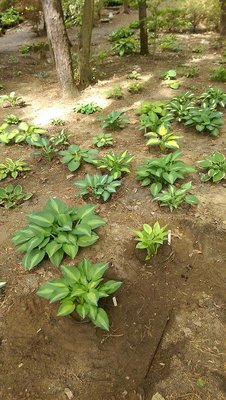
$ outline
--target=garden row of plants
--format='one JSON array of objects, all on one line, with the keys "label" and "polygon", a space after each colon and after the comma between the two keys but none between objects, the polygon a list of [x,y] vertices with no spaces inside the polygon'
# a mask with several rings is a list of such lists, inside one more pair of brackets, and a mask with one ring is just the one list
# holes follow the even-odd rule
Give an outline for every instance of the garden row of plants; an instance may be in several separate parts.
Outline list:
[{"label": "garden row of plants", "polygon": [[[177,150],[160,157],[148,159],[137,168],[137,178],[143,186],[149,186],[154,201],[158,201],[161,206],[168,206],[171,211],[183,203],[198,204],[198,199],[190,193],[192,186],[191,182],[184,183],[180,186],[175,186],[179,181],[185,178],[187,174],[195,172],[195,168],[180,160],[181,152],[179,151],[178,136],[171,132],[171,123],[176,120],[194,127],[197,131],[216,136],[220,134],[219,127],[223,125],[222,113],[217,109],[226,105],[226,94],[219,89],[210,88],[198,98],[189,92],[175,97],[170,102],[143,102],[137,111],[140,121],[140,128],[148,139],[147,145],[158,145],[162,151]],[[80,248],[92,246],[99,238],[95,230],[106,223],[95,211],[95,206],[89,204],[79,207],[68,207],[59,199],[50,198],[44,208],[27,216],[28,226],[14,233],[12,240],[18,251],[23,253],[22,266],[27,270],[33,269],[47,257],[53,265],[60,266],[65,256],[74,259]],[[63,130],[55,137],[47,136],[47,131],[24,122],[14,115],[7,115],[0,127],[0,143],[8,145],[15,143],[26,143],[37,148],[50,159],[56,154],[62,155],[62,162],[67,165],[71,172],[77,171],[82,163],[89,163],[105,171],[103,175],[86,175],[84,180],[76,181],[75,184],[79,189],[78,195],[91,195],[98,199],[108,200],[121,184],[123,175],[130,172],[129,165],[134,157],[126,150],[120,153],[109,152],[100,158],[96,149],[83,149],[74,144],[70,144]],[[41,286],[37,293],[51,302],[61,302],[57,315],[62,316],[76,312],[82,319],[87,317],[98,327],[109,330],[109,321],[106,311],[98,305],[100,299],[108,296],[118,290],[122,283],[114,280],[103,282],[103,277],[109,266],[107,263],[94,264],[89,260],[83,259],[78,266],[61,266],[62,278],[56,278]],[[156,253],[159,246],[167,240],[167,227],[161,227],[158,221],[152,226],[144,224],[142,230],[136,231],[137,249],[147,249],[147,261]],[[105,117],[99,117],[104,132],[94,137],[94,144],[99,147],[112,145],[113,138],[110,132],[124,129],[129,122],[122,111],[113,111]],[[203,181],[211,180],[217,183],[226,177],[226,158],[221,152],[215,152],[197,164],[206,172],[202,176]],[[11,207],[31,197],[31,193],[24,193],[20,185],[9,185],[0,189],[0,197],[3,205],[7,204]],[[8,158],[5,163],[0,164],[0,181],[9,176],[16,178],[19,173],[28,171],[30,167],[22,160],[14,161]],[[100,111],[97,105],[91,103],[77,106],[74,111],[89,114]],[[63,120],[52,120],[53,124],[62,126]],[[3,101],[8,101],[4,95]],[[14,107],[18,102],[12,102]]]}]

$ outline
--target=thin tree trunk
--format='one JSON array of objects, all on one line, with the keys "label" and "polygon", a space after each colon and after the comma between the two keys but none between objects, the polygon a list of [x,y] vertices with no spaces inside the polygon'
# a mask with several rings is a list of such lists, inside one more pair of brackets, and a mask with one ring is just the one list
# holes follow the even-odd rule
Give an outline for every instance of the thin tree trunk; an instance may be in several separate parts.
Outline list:
[{"label": "thin tree trunk", "polygon": [[123,1],[123,13],[125,14],[129,14],[130,12],[129,4],[128,0],[124,0],[126,1]]},{"label": "thin tree trunk", "polygon": [[80,85],[86,85],[91,82],[92,78],[92,72],[90,64],[90,55],[91,41],[93,24],[94,16],[94,0],[85,0],[83,9],[82,24],[79,45],[79,67]]},{"label": "thin tree trunk", "polygon": [[220,26],[220,32],[221,36],[226,36],[226,0],[221,0],[221,9]]},{"label": "thin tree trunk", "polygon": [[147,7],[146,0],[138,0],[139,19],[140,31],[140,54],[142,55],[146,55],[149,53],[148,44],[147,22]]},{"label": "thin tree trunk", "polygon": [[48,39],[53,53],[56,69],[58,80],[60,85],[62,89],[63,95],[72,96],[78,92],[74,84],[73,73],[70,51],[66,29],[64,23],[62,8],[60,0],[42,0],[43,12],[46,25]]}]

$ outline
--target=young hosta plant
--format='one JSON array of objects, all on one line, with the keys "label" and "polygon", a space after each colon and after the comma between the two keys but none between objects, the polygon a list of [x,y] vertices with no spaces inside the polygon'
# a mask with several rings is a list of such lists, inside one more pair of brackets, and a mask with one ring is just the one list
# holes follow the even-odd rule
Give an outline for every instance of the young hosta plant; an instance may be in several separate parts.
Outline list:
[{"label": "young hosta plant", "polygon": [[134,31],[128,27],[124,27],[117,29],[118,30],[112,32],[109,36],[111,41],[115,42],[121,39],[127,38],[133,35],[134,33]]},{"label": "young hosta plant", "polygon": [[175,80],[177,76],[177,74],[176,70],[170,70],[163,72],[161,75],[161,79],[169,81],[171,80]]},{"label": "young hosta plant", "polygon": [[178,158],[183,154],[178,150],[174,152],[165,156],[154,159],[149,159],[146,163],[142,164],[138,167],[137,174],[137,178],[141,183],[142,186],[147,186],[153,183],[152,187],[155,187],[158,194],[159,185],[166,185],[173,184],[179,179],[184,179],[186,174],[195,172],[195,168],[191,166],[186,164]]},{"label": "young hosta plant", "polygon": [[140,74],[140,73],[135,70],[133,71],[132,71],[129,73],[128,74],[126,78],[132,80],[139,80],[141,75]]},{"label": "young hosta plant", "polygon": [[27,193],[23,192],[23,189],[21,185],[18,185],[14,186],[10,184],[4,188],[0,188],[0,207],[4,207],[8,209],[16,206],[31,198],[32,197],[32,193]]},{"label": "young hosta plant", "polygon": [[175,119],[180,122],[186,117],[188,116],[190,112],[194,109],[196,100],[194,94],[190,92],[187,92],[182,95],[177,96],[173,97],[166,107],[167,111],[173,116],[173,119]]},{"label": "young hosta plant", "polygon": [[121,185],[121,181],[116,180],[115,181],[113,176],[109,175],[94,175],[94,176],[87,174],[84,180],[76,181],[75,184],[80,190],[77,194],[81,196],[89,194],[94,196],[98,200],[102,197],[104,201],[107,201],[110,197],[112,193],[116,193],[116,188],[120,186]]},{"label": "young hosta plant", "polygon": [[71,145],[67,150],[63,150],[58,153],[63,156],[62,163],[67,164],[68,168],[71,172],[73,172],[79,168],[81,164],[82,161],[89,163],[93,163],[93,162],[96,157],[98,153],[98,151],[94,149],[82,149],[78,146],[76,145]]},{"label": "young hosta plant", "polygon": [[121,57],[125,55],[133,53],[136,49],[137,45],[135,41],[132,39],[128,38],[124,38],[117,41],[115,43],[112,47],[112,49],[115,53]]},{"label": "young hosta plant", "polygon": [[54,198],[50,198],[44,208],[40,211],[31,213],[27,216],[28,224],[25,228],[15,232],[12,238],[12,242],[16,245],[19,252],[25,253],[22,262],[23,268],[30,270],[36,266],[47,256],[54,265],[59,266],[65,254],[74,259],[77,254],[80,247],[87,247],[95,243],[99,237],[94,230],[105,223],[102,218],[95,214],[95,206],[90,205],[68,208],[60,199]]},{"label": "young hosta plant", "polygon": [[113,86],[112,90],[107,91],[106,94],[106,98],[111,99],[109,98],[117,99],[121,99],[123,96],[122,88],[121,85],[118,84]]},{"label": "young hosta plant", "polygon": [[211,75],[211,79],[216,81],[225,82],[226,82],[226,68],[222,66],[215,68],[212,73]]},{"label": "young hosta plant", "polygon": [[139,93],[143,90],[144,86],[143,83],[137,82],[135,83],[131,83],[128,87],[128,91],[133,94]]},{"label": "young hosta plant", "polygon": [[156,112],[152,111],[151,111],[147,113],[149,114],[142,114],[140,117],[140,124],[139,128],[140,130],[144,130],[145,133],[150,132],[156,132],[161,125],[164,124],[168,129],[170,126],[170,121],[172,120],[172,116],[169,114],[163,117],[160,117]]},{"label": "young hosta plant", "polygon": [[226,157],[221,153],[217,151],[210,156],[205,158],[205,159],[198,162],[199,167],[207,171],[204,175],[203,173],[201,180],[204,182],[211,180],[215,183],[219,182],[224,179],[225,179],[226,175]]},{"label": "young hosta plant", "polygon": [[20,122],[21,122],[20,118],[14,115],[15,114],[9,114],[11,115],[7,115],[4,119],[4,122],[8,124],[9,125],[18,125],[19,123]]},{"label": "young hosta plant", "polygon": [[184,202],[195,205],[199,204],[200,202],[197,197],[189,193],[192,188],[192,184],[193,183],[190,182],[183,184],[179,187],[173,186],[175,185],[170,185],[168,189],[160,192],[156,195],[156,191],[151,192],[154,196],[154,200],[155,200],[159,201],[160,205],[161,206],[165,206],[169,207],[171,212],[179,206]]},{"label": "young hosta plant", "polygon": [[99,148],[101,147],[112,146],[113,144],[113,138],[111,134],[108,134],[103,133],[96,135],[93,139],[93,144]]},{"label": "young hosta plant", "polygon": [[35,155],[42,155],[46,156],[48,160],[51,160],[55,154],[59,151],[59,146],[69,144],[67,135],[63,132],[65,131],[63,129],[57,136],[53,136],[49,138],[39,137],[37,140],[33,141],[33,140],[29,138],[27,139],[27,143],[35,147],[37,147],[41,149],[42,150],[38,150],[33,153]]},{"label": "young hosta plant", "polygon": [[101,125],[103,129],[116,131],[114,130],[120,130],[125,128],[125,124],[128,124],[129,122],[128,118],[121,118],[124,113],[125,112],[119,111],[113,111],[110,113],[105,117],[100,117],[99,120],[104,122]]},{"label": "young hosta plant", "polygon": [[161,101],[150,102],[148,101],[143,101],[136,111],[136,114],[140,115],[147,114],[150,112],[154,112],[159,118],[162,117],[166,116],[167,113],[166,108],[166,103]]},{"label": "young hosta plant", "polygon": [[9,129],[9,124],[5,122],[0,127],[0,142],[7,144],[12,142],[19,143],[25,141],[28,143],[29,140],[35,141],[39,139],[40,138],[40,134],[43,134],[47,132],[47,131],[39,127],[34,126],[28,124],[24,122],[19,123],[17,127],[13,129]]},{"label": "young hosta plant", "polygon": [[65,121],[59,118],[56,118],[51,120],[51,124],[55,126],[64,126],[65,125]]},{"label": "young hosta plant", "polygon": [[16,178],[21,172],[30,171],[30,168],[27,163],[22,160],[18,160],[14,161],[12,159],[8,158],[5,159],[5,164],[0,164],[0,180],[2,180],[9,176],[13,177],[11,178]]},{"label": "young hosta plant", "polygon": [[9,107],[18,107],[16,106],[22,107],[26,104],[25,103],[22,99],[21,97],[16,96],[15,92],[12,92],[8,95],[1,95],[0,98],[0,103],[2,103]]},{"label": "young hosta plant", "polygon": [[178,149],[179,147],[177,141],[180,137],[181,136],[177,136],[170,132],[164,124],[162,124],[157,128],[157,132],[150,132],[144,135],[150,139],[146,143],[148,146],[159,145],[161,150],[170,149]]},{"label": "young hosta plant", "polygon": [[88,104],[84,104],[75,106],[74,111],[78,113],[89,115],[98,112],[99,112],[103,109],[101,107],[94,103],[86,103]]},{"label": "young hosta plant", "polygon": [[140,231],[135,231],[137,243],[136,248],[140,249],[144,249],[147,251],[147,255],[145,259],[145,260],[149,260],[156,254],[158,249],[167,239],[168,235],[167,226],[161,227],[158,221],[152,226],[145,224],[143,225],[143,229]]},{"label": "young hosta plant", "polygon": [[195,129],[199,132],[207,133],[211,135],[212,136],[217,136],[220,134],[219,129],[220,126],[224,125],[224,121],[222,117],[222,113],[211,109],[206,107],[200,108],[197,107],[192,110],[189,113],[185,118],[184,116],[185,125],[190,126],[195,126]]},{"label": "young hosta plant", "polygon": [[224,108],[226,105],[226,94],[223,90],[216,88],[214,88],[210,87],[207,91],[202,94],[199,99],[200,100],[203,107],[216,108],[219,106],[220,107]]},{"label": "young hosta plant", "polygon": [[52,303],[58,301],[61,303],[57,314],[59,316],[67,316],[76,311],[81,319],[88,317],[95,326],[105,330],[109,330],[109,320],[106,311],[98,306],[98,303],[101,298],[107,297],[118,290],[121,286],[123,282],[112,280],[104,281],[103,275],[109,267],[109,263],[101,263],[93,264],[90,260],[84,259],[75,267],[65,266],[61,266],[63,278],[54,279],[42,285],[37,292],[38,296],[48,299]]},{"label": "young hosta plant", "polygon": [[98,159],[94,160],[93,164],[97,166],[97,168],[100,168],[108,170],[111,174],[115,180],[119,178],[125,173],[130,173],[129,164],[133,159],[135,157],[131,155],[126,151],[119,153],[115,153],[113,152],[105,155],[102,159]]}]

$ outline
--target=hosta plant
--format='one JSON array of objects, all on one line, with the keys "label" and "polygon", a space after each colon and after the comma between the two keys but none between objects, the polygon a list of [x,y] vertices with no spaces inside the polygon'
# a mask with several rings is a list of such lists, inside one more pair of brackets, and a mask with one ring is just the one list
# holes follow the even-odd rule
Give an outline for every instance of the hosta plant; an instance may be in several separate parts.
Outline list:
[{"label": "hosta plant", "polygon": [[127,38],[133,35],[134,33],[135,32],[128,27],[124,27],[117,29],[118,30],[112,32],[109,36],[111,41],[115,42],[121,39]]},{"label": "hosta plant", "polygon": [[152,111],[151,111],[146,114],[142,114],[140,117],[140,124],[139,128],[140,130],[144,130],[145,133],[153,131],[155,132],[162,124],[169,128],[170,126],[170,121],[172,120],[172,116],[170,114],[163,116],[165,117],[160,117],[156,112]]},{"label": "hosta plant", "polygon": [[4,207],[8,209],[16,206],[31,198],[32,197],[32,193],[27,193],[23,192],[23,189],[21,185],[17,185],[15,186],[11,184],[9,184],[4,188],[0,188],[0,207]]},{"label": "hosta plant", "polygon": [[217,88],[213,88],[211,87],[199,97],[199,99],[204,107],[215,108],[219,107],[217,106],[224,108],[226,105],[226,93],[222,90]]},{"label": "hosta plant", "polygon": [[181,137],[176,135],[169,131],[169,129],[163,124],[158,127],[156,132],[150,132],[145,134],[145,136],[149,138],[149,139],[146,144],[149,146],[153,146],[157,145],[161,148],[160,149],[164,151],[166,149],[178,149],[179,147],[177,140]]},{"label": "hosta plant", "polygon": [[59,118],[55,118],[51,120],[51,124],[55,126],[63,126],[65,125],[65,121]]},{"label": "hosta plant", "polygon": [[76,145],[71,145],[67,150],[63,150],[58,153],[63,156],[62,163],[67,164],[68,168],[71,172],[73,172],[78,169],[83,161],[89,163],[93,163],[93,162],[96,157],[98,153],[98,151],[94,149],[82,149],[78,146]]},{"label": "hosta plant", "polygon": [[35,141],[39,139],[40,138],[40,134],[43,134],[47,132],[47,131],[39,127],[27,124],[26,122],[21,122],[16,128],[10,129],[9,124],[5,122],[0,127],[0,142],[6,144],[13,142],[18,143],[24,142],[24,141],[28,142],[30,140]]},{"label": "hosta plant", "polygon": [[166,107],[166,103],[161,101],[150,102],[148,101],[143,101],[135,112],[139,115],[147,114],[150,112],[154,112],[159,117],[163,117],[167,114]]},{"label": "hosta plant", "polygon": [[119,130],[125,128],[125,124],[129,123],[129,122],[128,118],[122,118],[122,115],[125,113],[121,111],[113,111],[110,113],[105,117],[100,117],[99,120],[104,122],[101,125],[103,129],[110,130],[114,130],[112,131]]},{"label": "hosta plant", "polygon": [[15,116],[14,114],[9,114],[11,115],[8,115],[4,118],[4,122],[8,124],[9,125],[18,125],[20,121],[21,121],[19,117]]},{"label": "hosta plant", "polygon": [[126,78],[129,79],[133,80],[137,80],[140,79],[140,75],[141,77],[140,73],[135,70],[130,72],[129,72]]},{"label": "hosta plant", "polygon": [[132,83],[127,87],[129,88],[127,88],[130,93],[134,94],[139,93],[143,90],[144,86],[143,83],[139,82],[135,82],[137,83]]},{"label": "hosta plant", "polygon": [[6,178],[7,177],[11,176],[12,178],[16,178],[19,174],[23,172],[30,171],[30,168],[27,163],[22,160],[18,160],[14,161],[12,159],[8,158],[6,158],[5,161],[5,163],[1,163],[0,166],[0,180],[2,180]]},{"label": "hosta plant", "polygon": [[121,176],[125,173],[130,173],[129,164],[133,159],[135,157],[130,154],[126,151],[119,153],[114,153],[114,152],[107,154],[102,158],[101,158],[94,160],[94,165],[98,166],[97,167],[97,168],[104,169],[109,171],[115,180],[116,179],[121,178]]},{"label": "hosta plant", "polygon": [[101,107],[94,103],[86,103],[88,104],[83,104],[75,106],[74,110],[75,112],[88,115],[91,114],[98,112],[99,112],[103,109]]},{"label": "hosta plant", "polygon": [[98,305],[100,299],[107,297],[117,291],[121,286],[123,282],[112,280],[104,281],[103,277],[109,266],[109,264],[104,262],[93,264],[90,260],[84,259],[76,266],[61,266],[61,271],[64,277],[54,279],[42,285],[36,293],[41,297],[50,300],[50,303],[56,302],[60,302],[60,304],[57,315],[60,316],[67,316],[74,312],[76,312],[81,319],[88,317],[95,326],[105,330],[109,330],[109,320],[106,311]]},{"label": "hosta plant", "polygon": [[94,230],[105,223],[102,218],[95,214],[95,206],[91,205],[87,205],[78,207],[67,207],[60,199],[54,198],[50,198],[44,208],[40,211],[31,213],[27,217],[28,223],[26,227],[14,233],[12,241],[17,247],[18,251],[25,254],[22,260],[22,267],[29,270],[36,266],[47,256],[54,265],[59,266],[65,255],[74,259],[77,254],[80,247],[87,247],[95,243],[99,237]]},{"label": "hosta plant", "polygon": [[170,70],[163,72],[161,75],[161,79],[169,81],[171,80],[175,80],[177,76],[177,74],[176,70]]},{"label": "hosta plant", "polygon": [[184,179],[186,174],[195,172],[195,168],[185,163],[178,158],[183,154],[178,150],[174,152],[162,157],[150,159],[147,160],[146,163],[142,164],[138,167],[137,174],[137,178],[141,183],[142,186],[147,186],[154,183],[152,186],[158,188],[160,183],[162,186],[166,185],[173,184],[179,179]]},{"label": "hosta plant", "polygon": [[79,189],[78,195],[93,195],[98,201],[101,197],[104,201],[107,201],[110,197],[112,193],[116,193],[116,188],[120,186],[122,182],[118,180],[114,180],[114,177],[110,175],[99,175],[97,174],[93,176],[88,174],[87,174],[84,180],[76,181],[75,184],[80,190]]},{"label": "hosta plant", "polygon": [[124,38],[117,41],[115,43],[112,47],[112,49],[115,53],[121,57],[125,55],[133,53],[136,49],[137,45],[135,41],[132,39],[128,38]]},{"label": "hosta plant", "polygon": [[164,206],[169,207],[171,212],[175,209],[177,208],[183,203],[191,204],[196,205],[200,203],[197,197],[191,194],[190,193],[190,192],[192,188],[192,184],[193,183],[190,182],[183,184],[179,187],[173,186],[175,185],[171,185],[166,189],[168,190],[163,190],[156,195],[156,191],[152,192],[152,190],[151,189],[151,193],[155,195],[153,200],[157,200],[160,204],[160,206]]},{"label": "hosta plant", "polygon": [[152,226],[147,224],[143,224],[143,229],[139,231],[135,231],[136,237],[136,241],[138,241],[136,248],[140,249],[144,249],[147,251],[147,255],[145,259],[146,260],[150,260],[156,253],[157,255],[158,248],[167,240],[168,236],[167,226],[161,227],[158,221]]},{"label": "hosta plant", "polygon": [[211,75],[211,79],[216,81],[225,82],[226,82],[226,68],[222,66],[215,68],[212,73]]},{"label": "hosta plant", "polygon": [[219,133],[219,129],[223,124],[224,126],[224,121],[222,117],[222,113],[211,109],[207,107],[203,107],[201,108],[195,107],[194,109],[190,111],[188,115],[184,117],[185,125],[190,126],[194,126],[197,131],[200,132],[207,133],[213,136],[218,136],[220,132]]},{"label": "hosta plant", "polygon": [[68,138],[66,134],[65,135],[64,130],[62,130],[57,136],[53,136],[48,138],[39,136],[39,138],[38,139],[34,141],[30,138],[27,139],[27,143],[35,147],[37,147],[41,149],[34,152],[33,151],[33,155],[38,155],[42,156],[43,155],[49,159],[47,160],[51,160],[55,153],[56,154],[59,150],[59,146],[69,144]]},{"label": "hosta plant", "polygon": [[192,66],[194,67],[189,68],[185,75],[188,78],[193,78],[197,76],[198,76],[199,70],[200,69],[196,66]]},{"label": "hosta plant", "polygon": [[211,180],[216,183],[226,178],[226,158],[223,153],[217,151],[213,153],[213,154],[198,162],[199,167],[206,171],[206,173],[202,174],[202,181],[205,182]]},{"label": "hosta plant", "polygon": [[190,112],[194,109],[196,99],[194,94],[188,91],[189,92],[184,93],[184,94],[173,97],[167,105],[166,108],[169,114],[173,116],[173,120],[174,119],[180,122],[181,121],[186,117],[188,116]]},{"label": "hosta plant", "polygon": [[93,144],[99,148],[101,147],[112,146],[113,144],[113,138],[111,134],[108,134],[103,133],[96,135],[93,139]]},{"label": "hosta plant", "polygon": [[22,107],[26,104],[25,103],[20,96],[16,96],[15,92],[12,92],[8,95],[1,95],[0,98],[0,102],[9,107],[18,107],[16,106]]},{"label": "hosta plant", "polygon": [[107,91],[106,94],[106,98],[111,99],[109,98],[117,99],[121,99],[123,96],[122,88],[121,85],[117,84],[113,86],[112,90]]}]

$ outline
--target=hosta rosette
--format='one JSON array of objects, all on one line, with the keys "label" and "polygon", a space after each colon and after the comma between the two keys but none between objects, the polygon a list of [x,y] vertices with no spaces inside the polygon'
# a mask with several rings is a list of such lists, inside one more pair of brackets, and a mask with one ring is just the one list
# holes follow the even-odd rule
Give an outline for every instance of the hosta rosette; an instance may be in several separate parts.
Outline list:
[{"label": "hosta rosette", "polygon": [[95,243],[100,237],[93,231],[105,223],[105,221],[95,213],[95,206],[90,205],[68,208],[60,199],[54,198],[50,198],[45,206],[41,211],[32,213],[27,216],[28,224],[25,228],[15,232],[12,238],[12,242],[16,245],[19,252],[25,253],[22,262],[23,268],[30,270],[36,266],[47,256],[54,265],[59,266],[65,254],[74,259],[77,254],[80,247],[87,247]]}]

